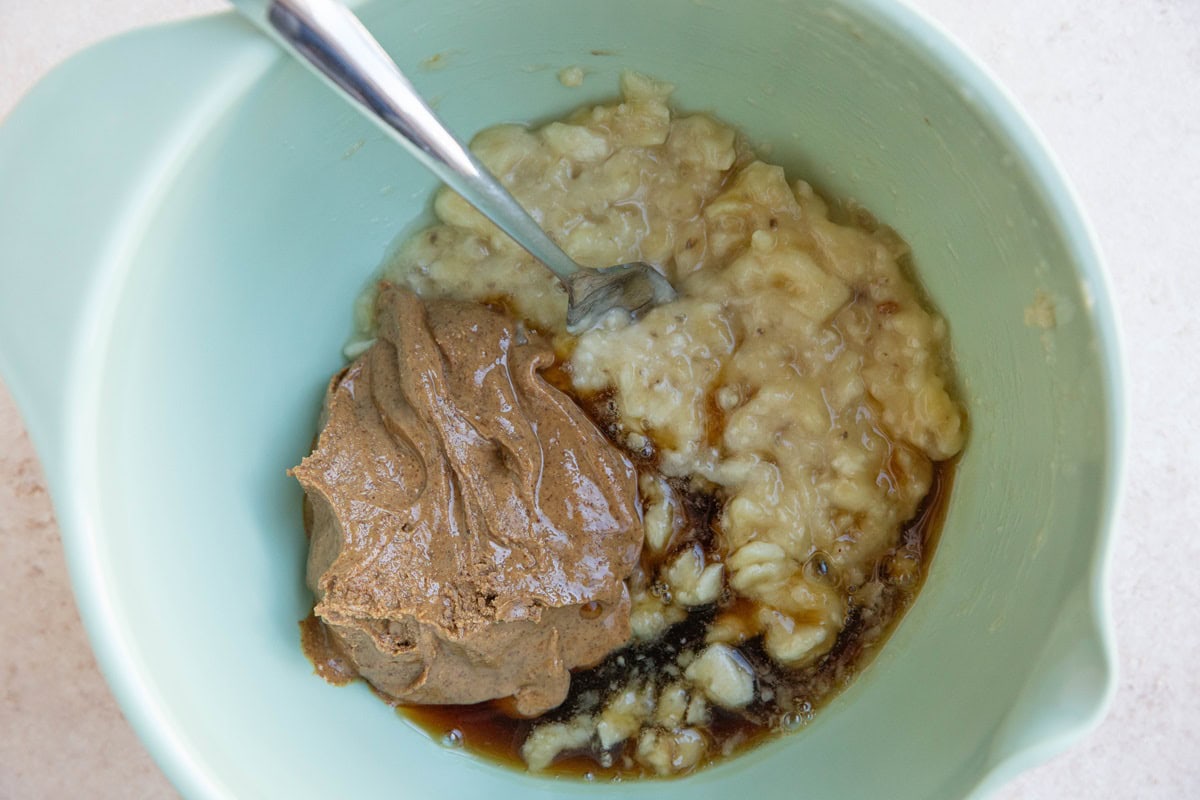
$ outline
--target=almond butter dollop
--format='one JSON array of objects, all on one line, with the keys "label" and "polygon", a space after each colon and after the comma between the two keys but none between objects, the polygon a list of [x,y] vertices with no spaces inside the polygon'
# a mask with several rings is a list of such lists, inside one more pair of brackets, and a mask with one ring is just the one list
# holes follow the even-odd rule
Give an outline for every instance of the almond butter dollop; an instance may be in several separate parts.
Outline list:
[{"label": "almond butter dollop", "polygon": [[638,560],[643,538],[634,468],[568,397],[538,374],[555,360],[549,344],[505,315],[478,304],[452,300],[422,300],[406,289],[385,283],[377,299],[378,338],[373,346],[331,380],[325,403],[323,427],[315,451],[292,470],[312,506],[307,582],[317,598],[314,612],[352,669],[382,692],[406,703],[460,704],[510,697],[518,714],[535,715],[557,706],[567,695],[571,669],[593,665],[630,638],[630,599],[625,582]]}]

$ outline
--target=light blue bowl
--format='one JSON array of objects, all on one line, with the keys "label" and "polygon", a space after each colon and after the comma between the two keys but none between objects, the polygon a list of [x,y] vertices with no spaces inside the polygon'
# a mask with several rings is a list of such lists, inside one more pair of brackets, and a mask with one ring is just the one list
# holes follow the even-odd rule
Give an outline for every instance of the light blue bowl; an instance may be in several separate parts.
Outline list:
[{"label": "light blue bowl", "polygon": [[[369,4],[363,15],[453,128],[465,135],[499,121],[541,119],[614,94],[618,69],[628,66],[676,82],[681,107],[714,111],[772,149],[769,157],[833,195],[858,200],[909,239],[930,295],[949,321],[972,426],[937,556],[923,593],[878,659],[808,729],[684,780],[601,786],[531,777],[445,749],[403,721],[361,686],[336,689],[317,679],[298,649],[296,621],[308,611],[298,487],[283,472],[307,451],[324,382],[339,365],[354,299],[401,231],[423,212],[434,182],[407,156],[243,23],[229,15],[139,32],[95,47],[57,70],[26,98],[0,131],[0,366],[24,413],[52,490],[81,610],[103,669],[129,718],[176,786],[192,797],[538,797],[616,794],[631,797],[845,797],[946,798],[981,795],[1019,770],[1064,748],[1100,720],[1113,686],[1112,641],[1104,597],[1105,568],[1119,477],[1123,411],[1113,314],[1099,256],[1073,197],[1036,136],[990,79],[928,22],[885,0],[827,2],[455,0]],[[1041,291],[1054,302],[1057,328],[1029,328],[1023,315]],[[554,74],[568,64],[588,70],[584,89],[564,89]],[[420,66],[440,52],[439,70]]]}]

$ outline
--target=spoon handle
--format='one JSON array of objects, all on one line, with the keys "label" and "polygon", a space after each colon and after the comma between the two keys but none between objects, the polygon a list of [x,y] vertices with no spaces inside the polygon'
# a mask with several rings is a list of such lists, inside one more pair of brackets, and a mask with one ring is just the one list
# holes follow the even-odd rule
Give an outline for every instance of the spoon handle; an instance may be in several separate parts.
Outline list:
[{"label": "spoon handle", "polygon": [[233,0],[238,9],[292,53],[341,91],[358,109],[408,149],[425,166],[564,281],[580,267],[553,242],[521,206],[456,137],[450,133],[359,19],[340,0],[269,0],[265,4],[248,0]]}]

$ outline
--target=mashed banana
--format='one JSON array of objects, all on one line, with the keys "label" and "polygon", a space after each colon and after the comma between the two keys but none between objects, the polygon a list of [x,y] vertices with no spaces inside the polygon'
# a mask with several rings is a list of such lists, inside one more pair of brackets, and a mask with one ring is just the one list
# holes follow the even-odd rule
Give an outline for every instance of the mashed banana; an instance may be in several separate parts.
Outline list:
[{"label": "mashed banana", "polygon": [[[930,489],[934,463],[955,457],[964,444],[964,414],[949,392],[945,323],[925,308],[900,263],[907,249],[895,234],[871,224],[845,225],[832,222],[825,203],[804,180],[789,184],[782,168],[757,160],[729,127],[705,115],[673,116],[667,104],[671,86],[627,72],[620,102],[587,108],[536,130],[506,124],[480,133],[472,149],[567,252],[585,267],[644,261],[660,266],[679,291],[679,299],[633,323],[619,320],[575,338],[564,332],[566,296],[541,266],[448,189],[434,203],[438,222],[406,243],[384,275],[426,296],[500,302],[553,339],[574,395],[605,400],[614,437],[643,464],[640,487],[646,533],[642,564],[631,580],[634,641],[651,642],[697,609],[713,609],[702,640],[681,649],[672,673],[634,675],[611,696],[580,707],[577,715],[536,727],[524,747],[532,767],[546,767],[559,752],[592,746],[605,753],[628,741],[622,753],[661,775],[687,770],[701,761],[710,738],[704,731],[709,703],[728,710],[771,701],[738,648],[755,640],[780,670],[800,670],[828,653],[846,624],[849,606],[867,604],[881,564]],[[716,497],[720,504],[707,540],[690,527],[683,512],[687,494]],[[364,337],[373,330],[368,296],[360,307]]]}]

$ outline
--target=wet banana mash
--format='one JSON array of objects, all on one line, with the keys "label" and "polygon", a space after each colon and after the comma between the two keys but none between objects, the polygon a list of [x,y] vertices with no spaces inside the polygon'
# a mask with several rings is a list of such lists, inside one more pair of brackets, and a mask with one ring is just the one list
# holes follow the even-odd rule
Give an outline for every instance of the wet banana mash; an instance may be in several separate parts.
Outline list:
[{"label": "wet banana mash", "polygon": [[[680,297],[635,322],[617,318],[576,338],[565,332],[566,295],[539,264],[448,189],[435,198],[436,223],[405,242],[383,276],[425,298],[454,298],[499,307],[553,343],[558,360],[546,373],[635,464],[644,535],[641,557],[629,580],[631,639],[597,664],[575,672],[566,702],[535,718],[514,717],[499,706],[422,707],[408,713],[452,743],[504,758],[519,758],[530,770],[581,774],[590,779],[627,775],[676,776],[738,751],[774,732],[799,727],[865,663],[917,590],[965,430],[965,415],[954,394],[945,323],[926,305],[907,265],[907,247],[897,235],[854,208],[831,220],[831,207],[807,184],[757,157],[733,128],[707,115],[672,113],[667,84],[626,72],[619,102],[587,107],[538,129],[506,124],[479,133],[471,148],[574,259],[591,268],[639,260],[661,267]],[[362,341],[374,335],[371,291],[358,309]]]}]

